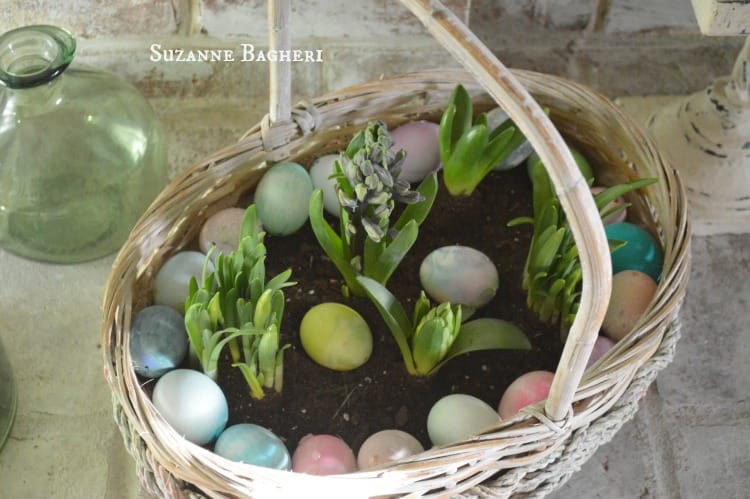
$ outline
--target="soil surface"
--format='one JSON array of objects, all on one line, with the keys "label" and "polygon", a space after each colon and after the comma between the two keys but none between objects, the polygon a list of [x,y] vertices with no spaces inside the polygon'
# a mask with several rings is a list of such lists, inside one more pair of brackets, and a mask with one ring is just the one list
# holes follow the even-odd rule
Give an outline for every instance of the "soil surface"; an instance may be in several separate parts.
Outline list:
[{"label": "soil surface", "polygon": [[[226,358],[220,366],[219,383],[227,395],[230,411],[229,424],[252,423],[267,427],[283,439],[292,453],[303,435],[324,433],[340,436],[356,452],[367,437],[380,430],[396,428],[414,435],[427,448],[431,447],[426,428],[428,411],[439,398],[451,393],[465,393],[478,397],[496,408],[506,387],[518,376],[532,370],[555,370],[562,348],[557,328],[541,324],[526,307],[521,281],[531,233],[530,225],[507,229],[506,224],[513,217],[531,215],[531,186],[524,167],[504,172],[494,172],[483,181],[471,197],[451,197],[442,186],[431,213],[420,229],[418,240],[388,283],[389,290],[396,295],[410,315],[421,288],[418,273],[419,265],[427,254],[440,246],[458,244],[474,247],[489,256],[496,263],[501,285],[495,298],[471,318],[494,317],[513,322],[527,334],[532,344],[532,351],[495,351],[471,353],[452,360],[430,379],[413,377],[407,373],[398,348],[376,309],[367,298],[344,298],[341,292],[342,281],[337,270],[320,248],[308,224],[295,235],[282,238],[267,236],[267,276],[271,277],[287,268],[292,268],[292,279],[298,285],[286,289],[287,304],[282,325],[282,344],[291,343],[284,356],[284,384],[282,393],[269,392],[263,400],[253,400],[239,370],[230,367]],[[298,337],[299,326],[305,313],[314,305],[328,301],[343,303],[357,310],[369,324],[375,341],[372,356],[364,366],[349,372],[336,372],[317,365],[305,354]]]}]

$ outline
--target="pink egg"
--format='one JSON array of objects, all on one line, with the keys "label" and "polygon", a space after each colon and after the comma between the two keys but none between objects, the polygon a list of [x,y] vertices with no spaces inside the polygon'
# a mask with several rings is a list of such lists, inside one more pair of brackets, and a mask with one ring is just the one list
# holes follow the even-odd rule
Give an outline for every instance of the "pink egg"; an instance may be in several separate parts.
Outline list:
[{"label": "pink egg", "polygon": [[[603,222],[604,225],[608,225],[616,223],[620,223],[625,221],[627,216],[627,209],[622,209],[621,211],[614,213],[604,217]],[[625,204],[625,201],[620,197],[609,203],[602,212],[606,212],[620,205]],[[595,195],[607,189],[604,187],[592,187],[591,190],[592,194]]]},{"label": "pink egg", "polygon": [[329,475],[350,473],[357,470],[357,463],[353,451],[344,441],[337,437],[329,435],[314,435],[310,434],[302,438],[292,458],[292,470],[296,472],[318,475]]},{"label": "pink egg", "polygon": [[504,393],[499,404],[498,413],[503,420],[512,417],[521,409],[527,406],[541,401],[547,398],[554,377],[554,373],[540,370],[527,373],[521,376],[511,383]]},{"label": "pink egg", "polygon": [[431,173],[437,170],[440,164],[440,158],[438,137],[439,125],[434,123],[423,121],[405,123],[391,131],[391,135],[394,141],[393,150],[397,151],[403,149],[406,153],[406,158],[402,166],[400,178],[411,183],[418,183]]},{"label": "pink egg", "polygon": [[614,346],[614,342],[608,338],[604,336],[598,336],[594,344],[593,349],[586,366],[587,369],[597,361],[603,356]]},{"label": "pink egg", "polygon": [[649,305],[657,290],[657,284],[649,275],[633,270],[625,270],[614,275],[612,282],[612,291],[608,308],[602,326],[604,332],[611,340],[618,341],[627,335],[634,327]]},{"label": "pink egg", "polygon": [[378,432],[367,438],[358,451],[357,461],[359,468],[363,470],[375,467],[379,465],[398,460],[424,451],[423,447],[419,441],[411,435],[403,431],[391,429]]}]

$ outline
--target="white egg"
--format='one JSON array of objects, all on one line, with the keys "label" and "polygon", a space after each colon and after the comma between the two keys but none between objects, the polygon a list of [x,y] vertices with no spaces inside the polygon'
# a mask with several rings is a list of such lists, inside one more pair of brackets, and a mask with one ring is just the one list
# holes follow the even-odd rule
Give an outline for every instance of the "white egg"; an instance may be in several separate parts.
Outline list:
[{"label": "white egg", "polygon": [[[518,166],[530,156],[534,150],[532,145],[526,140],[494,168],[497,170],[508,170]],[[492,110],[487,113],[488,129],[490,132],[495,128],[504,122],[509,119],[506,112],[499,107]]]},{"label": "white egg", "polygon": [[471,247],[455,245],[441,247],[428,254],[420,266],[420,280],[423,288],[430,297],[439,302],[447,302],[478,308],[486,304],[494,297],[499,285],[499,278],[497,270],[493,262],[483,253]]},{"label": "white egg", "polygon": [[338,198],[335,188],[336,182],[334,178],[328,178],[334,173],[333,166],[334,162],[341,156],[337,154],[332,154],[319,157],[312,164],[309,173],[315,189],[320,189],[323,193],[323,202],[325,210],[330,214],[336,217],[339,217],[340,204]]},{"label": "white egg", "polygon": [[496,410],[483,401],[473,396],[464,394],[452,394],[444,397],[434,404],[428,415],[427,424],[428,434],[433,445],[443,445],[465,439],[493,426],[500,422],[500,417]]},{"label": "white egg", "polygon": [[[184,305],[189,293],[189,286],[190,278],[194,276],[200,282],[202,271],[206,257],[203,253],[195,251],[183,251],[175,254],[167,260],[157,273],[153,284],[154,304],[170,306],[184,314]],[[207,268],[209,272],[214,270],[213,262],[209,262]]]},{"label": "white egg", "polygon": [[228,419],[228,407],[226,399],[220,387],[207,376],[200,372],[186,369],[177,369],[167,373],[160,378],[154,388],[152,398],[153,404],[163,418],[173,427],[176,432],[195,444],[204,445],[214,440],[223,431]]},{"label": "white egg", "polygon": [[399,177],[411,183],[416,183],[420,182],[431,173],[437,170],[440,164],[440,156],[438,136],[439,128],[438,124],[425,121],[416,121],[403,124],[390,132],[394,141],[393,150],[397,151],[403,149],[407,154]]},{"label": "white egg", "polygon": [[410,434],[400,430],[391,429],[381,431],[374,434],[367,438],[360,448],[357,458],[358,468],[362,470],[373,468],[380,465],[401,459],[420,453],[424,450],[420,442]]}]

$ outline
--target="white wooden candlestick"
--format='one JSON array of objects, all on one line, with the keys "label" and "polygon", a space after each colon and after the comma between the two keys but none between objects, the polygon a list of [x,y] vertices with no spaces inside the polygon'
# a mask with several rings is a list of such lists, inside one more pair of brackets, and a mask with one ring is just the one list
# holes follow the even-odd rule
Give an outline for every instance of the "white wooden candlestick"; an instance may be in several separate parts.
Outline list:
[{"label": "white wooden candlestick", "polygon": [[[750,38],[748,38],[736,61],[732,75],[717,79],[704,90],[673,102],[655,112],[647,122],[647,126],[662,151],[666,153],[683,178],[687,187],[695,233],[701,235],[750,232]],[[719,0],[693,0],[693,5],[702,31],[709,35],[747,34],[750,29],[750,2],[727,2]]]}]

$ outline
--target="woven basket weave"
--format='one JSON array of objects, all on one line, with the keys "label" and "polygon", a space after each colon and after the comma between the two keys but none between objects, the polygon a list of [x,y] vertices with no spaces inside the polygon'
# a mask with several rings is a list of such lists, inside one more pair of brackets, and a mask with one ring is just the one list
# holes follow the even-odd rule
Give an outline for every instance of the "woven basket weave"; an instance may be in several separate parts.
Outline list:
[{"label": "woven basket weave", "polygon": [[[103,308],[104,373],[113,393],[115,418],[130,453],[134,456],[143,487],[152,495],[167,497],[333,497],[350,498],[395,495],[458,497],[542,496],[562,483],[636,412],[638,402],[659,370],[671,360],[679,333],[678,314],[688,277],[690,232],[684,189],[676,175],[638,126],[606,98],[569,80],[526,71],[509,72],[437,1],[403,0],[433,34],[467,69],[422,72],[360,85],[290,107],[283,102],[289,90],[283,74],[288,68],[272,68],[271,113],[235,144],[202,161],[169,184],[136,225],[115,262],[106,287]],[[533,144],[549,169],[579,247],[584,275],[582,305],[567,339],[549,398],[479,436],[428,451],[377,470],[332,477],[316,477],[231,462],[183,439],[158,414],[133,370],[129,350],[130,321],[133,313],[150,304],[153,278],[167,257],[194,241],[205,218],[219,210],[236,204],[251,191],[268,166],[286,160],[309,165],[313,158],[342,149],[354,133],[376,118],[392,126],[417,119],[438,120],[456,83],[466,86],[479,110],[501,104]],[[600,184],[610,185],[642,177],[657,177],[659,182],[628,196],[633,205],[629,213],[658,239],[664,252],[663,273],[654,300],[633,331],[584,374],[584,368],[606,309],[611,286],[611,263],[601,222],[585,183],[558,133],[535,102],[526,96],[527,89],[541,106],[548,107],[555,127],[600,168],[594,172]],[[279,31],[284,32],[284,8]]]}]

